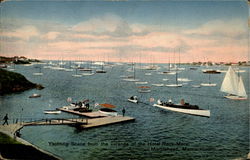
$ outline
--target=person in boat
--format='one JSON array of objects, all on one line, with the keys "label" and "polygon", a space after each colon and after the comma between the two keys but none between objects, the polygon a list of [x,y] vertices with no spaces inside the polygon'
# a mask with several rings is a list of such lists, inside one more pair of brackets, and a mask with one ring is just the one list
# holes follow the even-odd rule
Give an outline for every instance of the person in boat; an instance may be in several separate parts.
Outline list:
[{"label": "person in boat", "polygon": [[172,101],[171,98],[170,100],[169,98],[168,103],[170,103],[171,105]]},{"label": "person in boat", "polygon": [[159,99],[158,98],[157,102],[160,106],[161,105],[164,103]]},{"label": "person in boat", "polygon": [[7,124],[8,126],[8,121],[9,117],[8,119],[8,114],[6,114],[3,119],[4,121],[3,125]]},{"label": "person in boat", "polygon": [[78,103],[79,107],[82,107],[82,102],[80,102]]},{"label": "person in boat", "polygon": [[125,115],[125,111],[126,113],[124,106],[122,110],[123,118]]},{"label": "person in boat", "polygon": [[185,105],[185,103],[184,99],[181,99],[180,103],[181,105]]},{"label": "person in boat", "polygon": [[89,104],[89,103],[86,103],[85,106],[88,110],[90,105]]},{"label": "person in boat", "polygon": [[134,96],[131,96],[130,99],[133,100],[134,100]]}]

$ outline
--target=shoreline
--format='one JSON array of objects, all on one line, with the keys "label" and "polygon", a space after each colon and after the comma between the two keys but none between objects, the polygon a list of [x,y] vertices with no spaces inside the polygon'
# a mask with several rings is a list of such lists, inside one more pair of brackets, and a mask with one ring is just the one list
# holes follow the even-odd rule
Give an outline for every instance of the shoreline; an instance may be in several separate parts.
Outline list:
[{"label": "shoreline", "polygon": [[[46,151],[23,139],[15,135],[16,131],[17,131],[23,128],[24,126],[20,124],[10,124],[5,126],[1,125],[0,128],[0,133],[1,133],[7,136],[12,140],[21,143],[19,144],[7,144],[9,143],[4,144],[0,144],[0,149],[2,150],[8,148],[8,146],[10,150],[14,147],[19,150],[20,149],[25,150],[25,152],[28,152],[29,156],[24,158],[25,159],[31,159],[35,157],[33,156],[38,156],[37,153],[40,155],[38,158],[41,156],[45,159],[50,159],[61,160],[63,159],[58,156],[53,154],[48,151]],[[9,157],[5,157],[2,155],[2,151],[1,150],[0,156],[6,159],[10,158]],[[13,159],[18,159],[21,157],[16,157]],[[6,154],[10,156],[8,152]],[[17,150],[12,150],[14,152]],[[23,159],[22,156],[21,158]]]}]

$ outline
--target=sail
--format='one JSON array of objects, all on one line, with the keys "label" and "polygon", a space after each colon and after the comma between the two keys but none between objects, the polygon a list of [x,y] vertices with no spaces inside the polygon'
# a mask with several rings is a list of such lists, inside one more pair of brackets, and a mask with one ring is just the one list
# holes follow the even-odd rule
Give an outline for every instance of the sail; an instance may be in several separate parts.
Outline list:
[{"label": "sail", "polygon": [[230,66],[226,74],[222,83],[220,91],[225,92],[231,94],[238,95],[238,87],[239,89],[238,82],[238,77],[234,70],[233,70],[231,66]]},{"label": "sail", "polygon": [[238,90],[238,94],[236,95],[243,97],[247,97],[247,96],[244,85],[243,81],[241,76],[240,75],[239,81]]}]

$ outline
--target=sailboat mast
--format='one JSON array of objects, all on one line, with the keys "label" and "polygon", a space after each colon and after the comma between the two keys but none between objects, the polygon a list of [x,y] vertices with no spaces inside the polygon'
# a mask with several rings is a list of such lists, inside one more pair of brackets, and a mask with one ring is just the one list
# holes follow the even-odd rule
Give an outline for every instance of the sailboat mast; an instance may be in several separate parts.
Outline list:
[{"label": "sailboat mast", "polygon": [[133,62],[132,65],[134,73],[134,80],[135,78],[135,67]]},{"label": "sailboat mast", "polygon": [[209,84],[211,84],[211,78],[209,73]]}]

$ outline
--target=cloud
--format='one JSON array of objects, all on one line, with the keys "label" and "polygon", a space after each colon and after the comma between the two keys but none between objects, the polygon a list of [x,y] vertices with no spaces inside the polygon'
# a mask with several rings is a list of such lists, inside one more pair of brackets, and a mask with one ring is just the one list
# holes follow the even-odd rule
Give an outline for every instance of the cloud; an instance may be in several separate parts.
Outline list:
[{"label": "cloud", "polygon": [[117,26],[119,26],[120,23],[123,23],[123,20],[118,16],[111,14],[106,14],[104,15],[99,17],[95,17],[83,22],[81,22],[74,26],[72,28],[73,31],[84,32],[102,33],[107,32],[113,32],[115,31]]},{"label": "cloud", "polygon": [[197,28],[184,31],[185,34],[191,34],[189,35],[195,34],[205,36],[222,36],[235,37],[246,34],[247,33],[246,30],[247,22],[244,21],[240,19],[232,19],[227,21],[223,20],[213,20],[206,23]]},{"label": "cloud", "polygon": [[9,37],[13,37],[18,38],[23,40],[27,40],[26,41],[30,39],[31,37],[35,37],[40,35],[40,34],[36,27],[29,25],[27,26],[22,26],[22,27],[17,29],[13,31],[5,32],[1,32],[1,36]]},{"label": "cloud", "polygon": [[61,34],[58,32],[49,32],[42,36],[43,39],[50,40],[54,40]]}]

